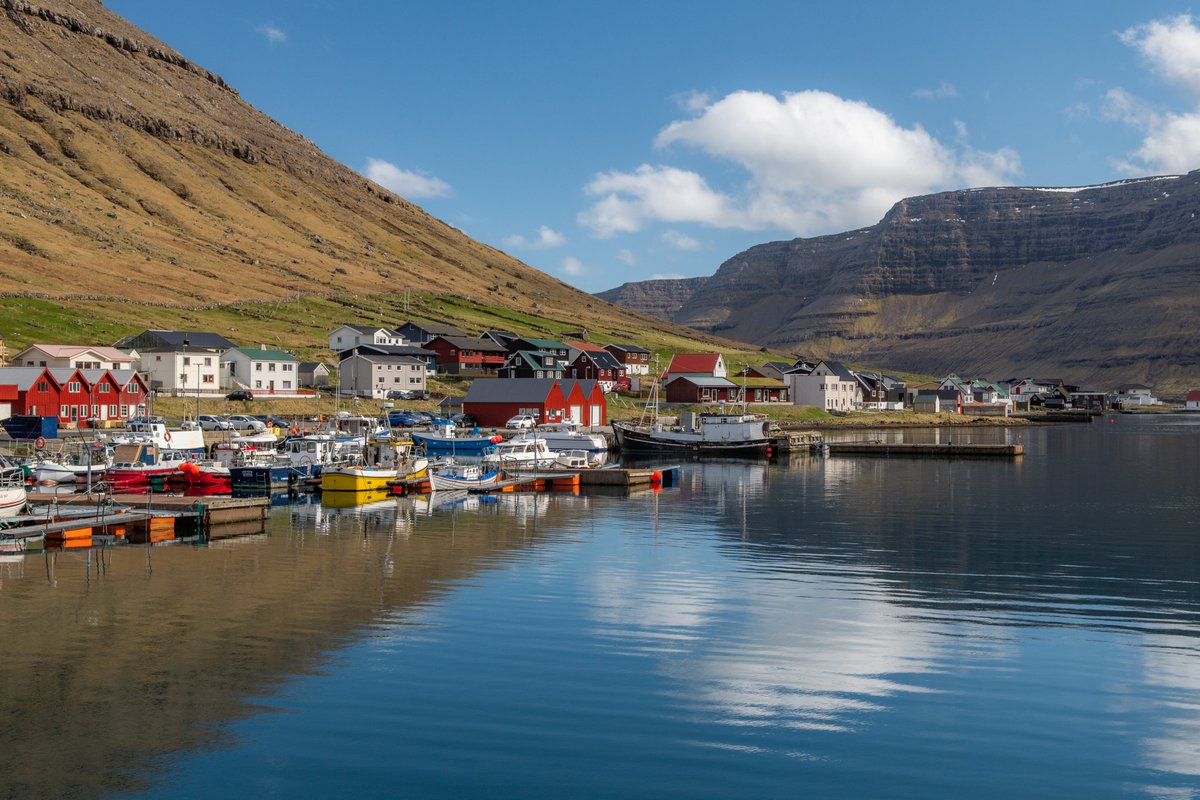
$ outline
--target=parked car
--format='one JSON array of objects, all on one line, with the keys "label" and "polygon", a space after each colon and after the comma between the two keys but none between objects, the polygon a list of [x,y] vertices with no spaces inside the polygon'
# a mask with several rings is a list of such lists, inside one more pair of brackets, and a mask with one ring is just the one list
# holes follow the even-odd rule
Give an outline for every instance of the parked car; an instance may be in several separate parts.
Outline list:
[{"label": "parked car", "polygon": [[250,416],[244,415],[229,415],[228,420],[236,430],[252,430],[256,432],[264,431],[267,427],[262,421]]},{"label": "parked car", "polygon": [[386,392],[386,399],[391,400],[411,400],[420,399],[422,393],[417,390],[408,390],[394,389]]},{"label": "parked car", "polygon": [[228,419],[216,415],[201,414],[197,418],[200,428],[205,431],[226,430],[231,430],[233,426]]},{"label": "parked car", "polygon": [[262,422],[268,427],[280,428],[286,430],[292,428],[292,423],[281,418],[269,415],[252,415],[252,418],[257,419]]},{"label": "parked car", "polygon": [[226,400],[239,401],[250,401],[254,399],[253,394],[250,390],[241,389],[230,392],[225,397]]},{"label": "parked car", "polygon": [[418,422],[418,417],[414,416],[411,412],[404,410],[393,410],[388,413],[388,421],[390,426],[395,427],[411,427],[417,424],[423,424]]},{"label": "parked car", "polygon": [[505,424],[505,428],[516,429],[531,429],[536,425],[536,421],[533,416],[526,414],[522,415],[517,415],[509,419]]},{"label": "parked car", "polygon": [[478,421],[474,415],[467,413],[460,412],[453,415],[450,419],[456,426],[467,428],[472,428],[478,426]]}]

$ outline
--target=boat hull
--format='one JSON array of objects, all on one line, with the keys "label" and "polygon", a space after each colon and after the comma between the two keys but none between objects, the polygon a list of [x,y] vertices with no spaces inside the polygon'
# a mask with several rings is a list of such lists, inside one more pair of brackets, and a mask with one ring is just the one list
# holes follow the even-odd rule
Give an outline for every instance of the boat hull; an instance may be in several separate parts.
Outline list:
[{"label": "boat hull", "polygon": [[450,475],[442,475],[434,472],[429,475],[428,479],[433,490],[438,491],[467,490],[494,485],[501,480],[501,472],[491,472],[485,473],[475,478],[467,478]]},{"label": "boat hull", "polygon": [[427,453],[467,455],[482,455],[496,446],[495,437],[448,437],[414,432],[410,434],[412,441],[418,445],[423,445]]},{"label": "boat hull", "polygon": [[9,518],[17,516],[25,507],[27,498],[25,489],[21,486],[6,486],[0,488],[0,518]]},{"label": "boat hull", "polygon": [[355,492],[388,490],[390,481],[396,480],[399,471],[392,469],[377,469],[350,467],[323,470],[321,474],[321,488],[323,492]]}]

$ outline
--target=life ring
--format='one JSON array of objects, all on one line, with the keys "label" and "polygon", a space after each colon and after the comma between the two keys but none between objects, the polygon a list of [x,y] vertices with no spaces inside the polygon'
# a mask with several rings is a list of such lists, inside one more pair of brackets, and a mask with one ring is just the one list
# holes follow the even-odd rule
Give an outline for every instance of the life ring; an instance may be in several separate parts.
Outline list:
[{"label": "life ring", "polygon": [[45,448],[47,442],[44,436],[39,436],[35,439],[34,444],[35,448],[40,450]]},{"label": "life ring", "polygon": [[171,435],[170,431],[165,431],[163,435],[164,441],[168,442],[168,444],[171,440]]}]

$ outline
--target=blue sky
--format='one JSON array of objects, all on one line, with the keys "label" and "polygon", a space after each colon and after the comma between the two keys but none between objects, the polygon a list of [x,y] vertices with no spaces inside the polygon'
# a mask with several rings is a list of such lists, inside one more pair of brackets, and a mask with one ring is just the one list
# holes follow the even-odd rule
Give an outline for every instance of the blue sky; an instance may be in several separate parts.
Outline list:
[{"label": "blue sky", "polygon": [[1180,3],[1138,2],[873,3],[727,2],[327,2],[307,0],[221,0],[184,4],[149,0],[108,0],[105,5],[226,79],[247,101],[317,144],[328,155],[387,186],[470,235],[589,292],[645,278],[711,275],[722,262],[755,243],[838,232],[873,224],[900,198],[939,190],[991,185],[1072,186],[1200,168],[1200,17]]}]

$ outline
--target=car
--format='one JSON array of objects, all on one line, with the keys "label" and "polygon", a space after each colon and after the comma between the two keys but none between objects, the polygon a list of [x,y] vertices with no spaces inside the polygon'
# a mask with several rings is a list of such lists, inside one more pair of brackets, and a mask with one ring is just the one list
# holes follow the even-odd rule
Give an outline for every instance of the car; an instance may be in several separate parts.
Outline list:
[{"label": "car", "polygon": [[478,421],[474,415],[460,412],[453,415],[450,419],[456,426],[466,428],[472,428],[478,426]]},{"label": "car", "polygon": [[531,429],[536,425],[536,421],[533,416],[526,414],[519,414],[509,419],[505,424],[505,428],[516,429]]},{"label": "car", "polygon": [[390,426],[395,427],[412,427],[419,423],[418,418],[408,411],[402,410],[393,410],[388,413],[388,421]]},{"label": "car", "polygon": [[249,390],[242,389],[230,392],[225,397],[226,400],[237,401],[250,401],[254,399],[253,393]]},{"label": "car", "polygon": [[250,416],[244,415],[229,415],[228,420],[236,430],[244,430],[249,429],[257,432],[266,430],[266,425],[262,421]]},{"label": "car", "polygon": [[386,400],[411,400],[418,399],[420,395],[420,392],[413,390],[405,390],[396,389],[386,392]]},{"label": "car", "polygon": [[292,423],[282,418],[269,415],[252,415],[253,418],[263,422],[266,427],[273,428],[280,428],[286,430],[292,428]]},{"label": "car", "polygon": [[201,414],[197,418],[200,428],[205,431],[226,430],[232,430],[233,426],[228,419],[216,415]]}]

